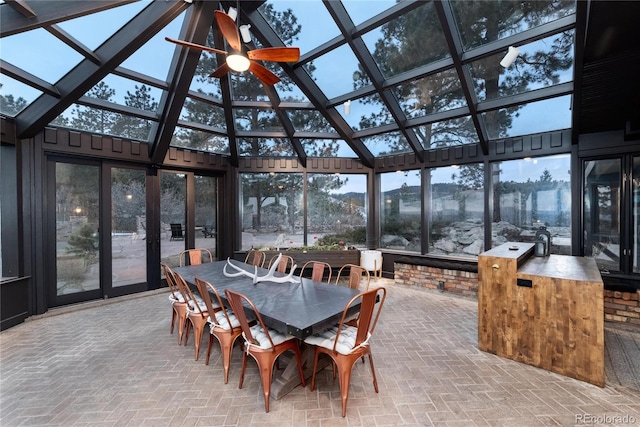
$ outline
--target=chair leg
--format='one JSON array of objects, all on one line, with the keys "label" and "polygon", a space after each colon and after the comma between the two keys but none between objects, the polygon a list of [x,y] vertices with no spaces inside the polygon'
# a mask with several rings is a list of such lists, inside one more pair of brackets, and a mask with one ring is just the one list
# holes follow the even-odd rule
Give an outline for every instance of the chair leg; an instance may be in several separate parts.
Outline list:
[{"label": "chair leg", "polygon": [[184,345],[186,346],[188,342],[189,334],[192,324],[193,323],[189,320],[191,319],[188,319],[185,321],[186,325],[184,333]]},{"label": "chair leg", "polygon": [[194,324],[194,333],[195,355],[195,360],[197,361],[199,357],[199,350],[201,343],[203,332],[203,325],[196,322],[198,324]]},{"label": "chair leg", "polygon": [[265,406],[265,410],[268,414],[269,410],[270,390],[273,370],[275,359],[270,358],[267,360],[263,360],[262,364],[258,363],[261,377],[264,397]]},{"label": "chair leg", "polygon": [[319,354],[318,348],[316,348],[314,352],[314,360],[312,374],[312,378],[310,388],[311,391],[314,391],[315,389],[316,374],[318,362]]},{"label": "chair leg", "polygon": [[231,334],[225,334],[218,337],[222,351],[224,372],[224,383],[227,384],[229,375],[231,355],[232,355],[233,345],[235,340]]},{"label": "chair leg", "polygon": [[369,354],[369,361],[371,369],[371,371],[373,379],[374,388],[376,393],[378,393],[378,386],[375,372],[372,354],[370,352]]},{"label": "chair leg", "polygon": [[170,330],[170,334],[173,334],[174,330],[174,327],[177,316],[177,314],[176,310],[172,307],[172,316]]},{"label": "chair leg", "polygon": [[209,364],[210,356],[213,344],[214,338],[213,334],[209,334],[209,339],[207,351],[205,361],[205,365],[207,365]]},{"label": "chair leg", "polygon": [[241,373],[239,383],[239,389],[241,389],[243,385],[245,371],[247,360],[247,356],[248,358],[246,351],[243,351],[243,358],[242,362]]},{"label": "chair leg", "polygon": [[346,411],[348,396],[350,381],[351,374],[352,372],[353,364],[348,363],[346,364],[338,364],[339,379],[342,403],[342,416],[345,417],[346,415]]},{"label": "chair leg", "polygon": [[306,385],[303,371],[300,351],[298,345],[295,345],[293,349],[296,356],[297,366],[298,364],[298,369],[302,387],[306,387]]}]

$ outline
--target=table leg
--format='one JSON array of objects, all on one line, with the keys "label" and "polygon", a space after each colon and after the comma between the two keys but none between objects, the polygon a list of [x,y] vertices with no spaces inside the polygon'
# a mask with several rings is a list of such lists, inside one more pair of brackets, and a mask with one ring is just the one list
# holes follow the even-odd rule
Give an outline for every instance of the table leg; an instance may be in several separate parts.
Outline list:
[{"label": "table leg", "polygon": [[[290,358],[287,353],[285,360],[285,355],[280,357],[280,363],[286,363],[286,367],[281,371],[275,373],[271,388],[271,395],[276,400],[278,400],[290,392],[296,387],[301,384],[297,366],[297,361],[292,354]],[[303,374],[307,383],[310,383],[313,369],[314,353],[314,347],[303,344],[301,348],[301,357]],[[318,371],[329,365],[327,358],[320,358],[318,364]]]}]

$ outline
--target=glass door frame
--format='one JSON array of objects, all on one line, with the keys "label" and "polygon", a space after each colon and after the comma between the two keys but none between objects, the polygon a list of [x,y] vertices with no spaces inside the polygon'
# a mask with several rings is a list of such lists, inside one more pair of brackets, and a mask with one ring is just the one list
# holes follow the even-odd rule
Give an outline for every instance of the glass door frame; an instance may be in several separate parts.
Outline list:
[{"label": "glass door frame", "polygon": [[640,179],[633,176],[633,160],[640,157],[637,153],[621,153],[605,156],[584,157],[580,159],[581,190],[581,210],[582,214],[581,223],[580,243],[581,253],[584,257],[585,237],[584,233],[586,224],[585,211],[584,185],[585,181],[585,165],[589,162],[594,162],[610,160],[616,160],[620,162],[619,194],[619,231],[620,253],[619,270],[608,273],[603,273],[603,278],[606,282],[611,280],[617,283],[625,283],[640,288],[638,281],[640,273],[633,271],[633,256],[637,256],[633,250],[633,232],[634,228],[633,213],[633,179]]},{"label": "glass door frame", "polygon": [[[147,168],[136,165],[91,159],[69,157],[58,155],[52,155],[47,157],[46,175],[47,173],[45,203],[52,208],[45,210],[47,217],[47,237],[45,241],[46,253],[51,254],[45,261],[45,267],[49,274],[50,282],[46,285],[47,291],[48,307],[56,307],[81,302],[120,296],[140,292],[154,287],[149,285],[158,282],[160,277],[159,268],[157,274],[153,270],[153,239],[147,239],[147,252],[145,261],[147,268],[145,281],[127,285],[112,287],[112,254],[111,229],[112,206],[111,195],[111,171],[113,167],[141,170],[145,170],[145,188],[147,203],[147,229],[150,229],[154,215],[152,205],[154,199],[151,191],[153,187]],[[98,245],[99,261],[99,287],[95,289],[62,295],[58,295],[57,289],[56,210],[56,167],[58,163],[92,166],[97,168],[98,175],[99,201],[99,211],[98,228],[100,236]]]}]

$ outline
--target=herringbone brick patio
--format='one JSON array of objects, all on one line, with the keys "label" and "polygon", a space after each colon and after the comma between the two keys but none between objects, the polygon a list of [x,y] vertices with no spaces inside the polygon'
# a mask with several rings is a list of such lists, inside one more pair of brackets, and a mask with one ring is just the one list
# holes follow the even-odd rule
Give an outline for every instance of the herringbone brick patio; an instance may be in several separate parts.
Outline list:
[{"label": "herringbone brick patio", "polygon": [[200,361],[193,361],[193,337],[186,346],[178,346],[176,333],[169,335],[170,309],[166,291],[156,291],[125,298],[52,311],[0,333],[0,423],[3,427],[26,426],[344,426],[516,426],[626,425],[631,420],[640,426],[640,391],[609,383],[603,388],[482,352],[477,347],[477,302],[432,291],[418,290],[390,284],[388,297],[372,345],[380,392],[376,394],[373,388],[369,364],[357,363],[352,377],[346,418],[342,418],[338,383],[327,368],[319,374],[316,392],[299,386],[281,399],[272,401],[269,414],[265,413],[256,364],[250,359],[243,389],[237,389],[241,360],[240,346],[234,349],[229,383],[224,385],[219,347],[214,347],[209,367],[204,364],[207,335],[203,340]]}]

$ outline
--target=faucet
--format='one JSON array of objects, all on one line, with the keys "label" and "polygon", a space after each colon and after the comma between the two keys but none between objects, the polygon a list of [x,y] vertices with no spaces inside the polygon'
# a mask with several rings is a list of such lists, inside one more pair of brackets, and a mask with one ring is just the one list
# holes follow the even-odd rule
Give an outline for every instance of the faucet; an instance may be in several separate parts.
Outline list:
[{"label": "faucet", "polygon": [[536,231],[535,238],[537,242],[544,242],[544,247],[543,254],[536,253],[536,255],[541,256],[550,256],[551,239],[551,235],[549,231],[547,231],[546,227],[542,226]]}]

